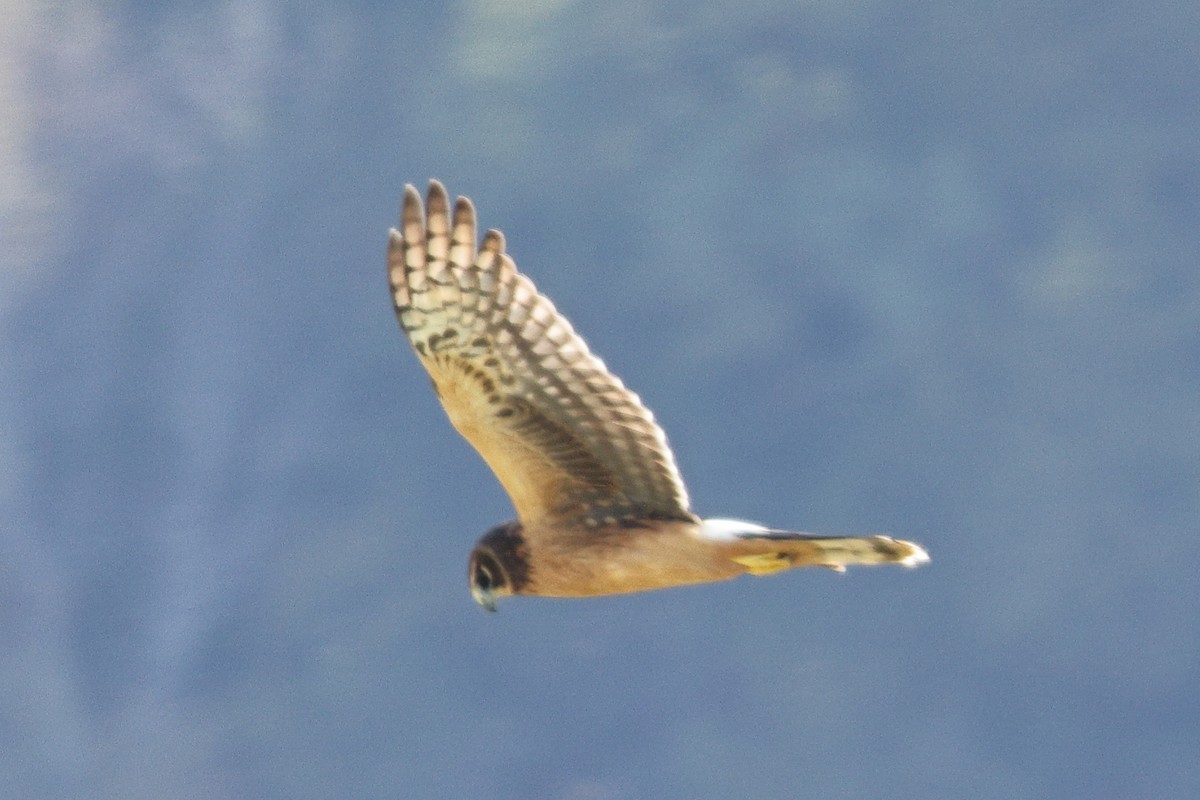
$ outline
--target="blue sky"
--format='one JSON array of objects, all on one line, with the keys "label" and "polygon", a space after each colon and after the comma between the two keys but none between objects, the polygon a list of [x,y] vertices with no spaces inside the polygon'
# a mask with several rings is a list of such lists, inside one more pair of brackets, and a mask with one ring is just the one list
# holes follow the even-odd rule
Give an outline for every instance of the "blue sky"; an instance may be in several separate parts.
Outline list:
[{"label": "blue sky", "polygon": [[[111,3],[10,3],[0,48],[0,436],[0,777],[15,797],[486,797],[583,799],[760,797],[1186,798],[1200,790],[1200,596],[1194,584],[1200,549],[1200,74],[1200,13],[1192,3],[906,4],[887,2],[585,3],[491,1],[413,7],[229,2],[146,9]],[[404,184],[436,177],[476,201],[483,226],[504,229],[511,254],[666,427],[697,512],[822,532],[888,532],[925,543],[934,563],[918,571],[807,572],[597,601],[510,600],[493,616],[474,607],[463,574],[471,543],[512,511],[496,481],[447,422],[391,314],[382,257]]]}]

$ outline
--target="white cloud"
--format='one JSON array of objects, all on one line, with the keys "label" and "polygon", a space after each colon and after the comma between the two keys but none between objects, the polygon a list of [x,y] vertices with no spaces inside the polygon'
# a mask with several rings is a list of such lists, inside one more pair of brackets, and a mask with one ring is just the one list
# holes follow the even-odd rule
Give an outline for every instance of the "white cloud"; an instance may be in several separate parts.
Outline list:
[{"label": "white cloud", "polygon": [[78,1],[61,4],[36,1],[6,4],[0,35],[0,127],[0,246],[6,255],[0,270],[0,312],[43,265],[52,264],[72,218],[73,204],[89,185],[129,170],[172,178],[261,139],[284,97],[303,95],[306,99],[327,90],[332,64],[345,55],[349,40],[339,17],[317,13],[306,19],[298,42],[288,41],[288,21],[274,0],[228,0],[206,10],[182,9],[139,29],[109,13],[105,5]]},{"label": "white cloud", "polygon": [[554,51],[562,37],[544,35],[546,31],[570,4],[570,0],[473,0],[466,7],[458,37],[454,60],[459,71],[466,77],[491,81],[528,79],[532,73],[545,72],[548,63],[555,61]]},{"label": "white cloud", "polygon": [[34,7],[10,2],[4,9],[4,24],[0,26],[0,106],[6,110],[0,117],[0,200],[0,251],[6,255],[0,262],[0,313],[16,298],[31,276],[33,266],[40,261],[50,234],[55,194],[50,176],[39,162],[31,157],[34,147],[35,98],[30,87],[30,45],[46,27]]},{"label": "white cloud", "polygon": [[231,144],[248,141],[261,134],[272,112],[269,94],[272,87],[286,70],[288,58],[281,28],[281,13],[270,3],[228,0],[209,13],[191,12],[169,19],[158,32],[156,56],[163,68],[162,82],[179,92],[191,107],[196,119],[210,135]]}]

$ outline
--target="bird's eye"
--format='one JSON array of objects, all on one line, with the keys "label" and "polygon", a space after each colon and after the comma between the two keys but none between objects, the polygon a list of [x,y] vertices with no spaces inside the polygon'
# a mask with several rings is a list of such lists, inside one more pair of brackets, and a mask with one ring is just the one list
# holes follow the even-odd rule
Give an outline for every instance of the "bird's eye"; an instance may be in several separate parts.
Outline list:
[{"label": "bird's eye", "polygon": [[499,563],[493,554],[486,552],[475,552],[472,556],[468,574],[472,587],[476,590],[490,594],[504,589],[508,582],[504,567]]},{"label": "bird's eye", "polygon": [[493,586],[493,577],[489,568],[483,564],[479,564],[476,569],[475,582],[478,587],[485,590],[490,590]]}]

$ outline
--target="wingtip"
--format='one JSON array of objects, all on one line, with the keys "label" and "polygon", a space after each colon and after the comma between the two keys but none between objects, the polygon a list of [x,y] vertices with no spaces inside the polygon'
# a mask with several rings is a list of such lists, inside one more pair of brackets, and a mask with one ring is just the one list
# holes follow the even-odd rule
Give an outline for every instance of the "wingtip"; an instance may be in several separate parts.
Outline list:
[{"label": "wingtip", "polygon": [[927,551],[919,545],[911,542],[905,542],[912,551],[898,561],[900,565],[910,568],[914,568],[931,562]]},{"label": "wingtip", "polygon": [[436,180],[431,180],[426,198],[427,216],[430,222],[447,217],[449,212],[449,198],[444,186]]},{"label": "wingtip", "polygon": [[409,233],[414,226],[423,225],[424,215],[424,208],[421,196],[415,186],[410,183],[405,185],[404,193],[401,210],[401,229]]},{"label": "wingtip", "polygon": [[504,254],[506,247],[505,237],[502,232],[496,229],[490,229],[486,232],[482,245],[483,249],[495,254]]}]

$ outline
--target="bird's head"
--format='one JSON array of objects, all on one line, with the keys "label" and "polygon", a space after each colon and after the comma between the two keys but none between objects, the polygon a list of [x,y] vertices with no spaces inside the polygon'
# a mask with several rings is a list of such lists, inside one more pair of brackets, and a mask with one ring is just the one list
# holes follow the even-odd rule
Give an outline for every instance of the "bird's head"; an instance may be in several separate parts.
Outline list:
[{"label": "bird's head", "polygon": [[477,546],[472,552],[469,567],[470,592],[478,604],[489,611],[496,611],[497,598],[511,594],[510,582],[504,567],[494,553],[481,546]]},{"label": "bird's head", "polygon": [[472,597],[486,610],[495,611],[498,598],[520,593],[529,582],[529,570],[527,551],[519,523],[511,522],[496,527],[483,536],[472,551],[469,563],[469,581]]}]

